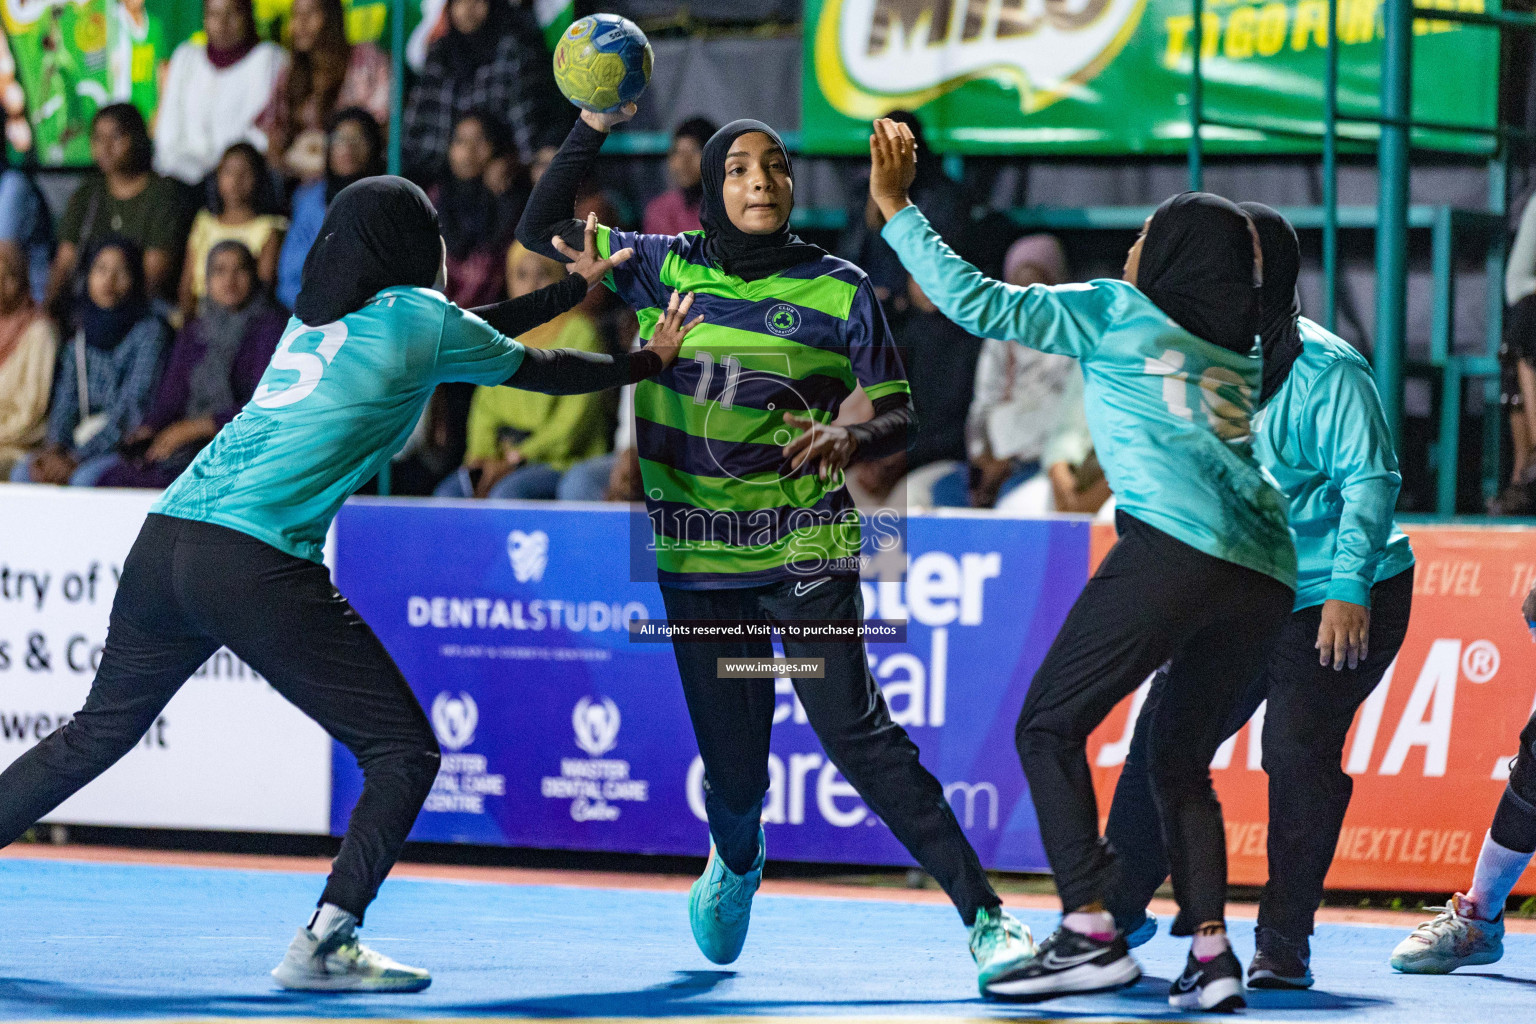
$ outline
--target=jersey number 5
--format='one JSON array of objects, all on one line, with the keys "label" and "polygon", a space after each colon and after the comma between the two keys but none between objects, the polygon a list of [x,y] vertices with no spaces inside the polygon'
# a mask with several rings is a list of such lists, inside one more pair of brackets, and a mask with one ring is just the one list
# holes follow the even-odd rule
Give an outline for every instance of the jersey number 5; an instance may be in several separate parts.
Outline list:
[{"label": "jersey number 5", "polygon": [[[259,407],[270,409],[282,408],[301,401],[312,393],[320,381],[324,373],[347,338],[347,326],[339,321],[317,327],[310,327],[302,324],[286,333],[275,350],[269,370],[298,372],[298,380],[276,389],[264,380],[253,394],[252,401]],[[293,351],[291,347],[295,340],[308,334],[319,334],[321,339],[314,353]]]}]

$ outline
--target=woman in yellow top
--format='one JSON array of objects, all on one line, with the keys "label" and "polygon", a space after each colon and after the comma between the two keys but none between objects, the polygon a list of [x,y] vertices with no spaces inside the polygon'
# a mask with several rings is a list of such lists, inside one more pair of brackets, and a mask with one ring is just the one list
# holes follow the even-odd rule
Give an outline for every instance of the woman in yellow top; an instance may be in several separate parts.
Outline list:
[{"label": "woman in yellow top", "polygon": [[[469,411],[464,465],[444,479],[435,492],[436,497],[554,499],[561,475],[575,463],[606,452],[612,433],[613,406],[611,392],[556,396],[504,387],[476,387]],[[564,348],[598,352],[604,348],[594,320],[578,307],[517,338],[525,347],[545,349]],[[509,296],[516,299],[564,279],[565,267],[514,242],[508,255]]]},{"label": "woman in yellow top", "polygon": [[230,240],[242,242],[257,258],[259,279],[269,289],[275,280],[282,239],[288,225],[287,219],[276,212],[280,207],[274,182],[263,154],[247,141],[233,144],[223,155],[210,184],[207,207],[198,211],[189,236],[180,287],[180,306],[187,320],[196,314],[198,303],[207,291],[205,272],[208,254],[217,243]]},{"label": "woman in yellow top", "polygon": [[7,479],[16,462],[44,439],[58,338],[53,324],[33,302],[29,278],[29,258],[17,243],[0,240],[0,479]]}]

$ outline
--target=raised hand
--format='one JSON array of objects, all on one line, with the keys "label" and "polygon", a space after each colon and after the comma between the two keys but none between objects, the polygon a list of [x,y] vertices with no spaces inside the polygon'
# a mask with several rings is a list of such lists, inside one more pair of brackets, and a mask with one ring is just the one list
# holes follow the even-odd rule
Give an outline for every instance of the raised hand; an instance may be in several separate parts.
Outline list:
[{"label": "raised hand", "polygon": [[675,360],[687,334],[704,321],[702,314],[687,322],[686,318],[695,298],[691,293],[681,296],[674,290],[669,301],[668,307],[657,326],[649,343],[645,346],[645,350],[654,352],[661,358],[664,368]]},{"label": "raised hand", "polygon": [[873,121],[873,132],[870,138],[871,164],[870,191],[871,197],[887,220],[911,203],[908,192],[916,176],[916,141],[909,126],[884,118]]},{"label": "raised hand", "polygon": [[606,134],[614,127],[631,119],[638,113],[638,106],[632,102],[625,105],[618,110],[606,113],[599,113],[583,110],[580,115],[581,120],[596,130]]},{"label": "raised hand", "polygon": [[625,262],[633,256],[633,248],[621,249],[605,259],[599,257],[595,241],[598,224],[597,216],[594,212],[589,214],[584,230],[583,248],[579,253],[558,236],[551,239],[553,247],[570,261],[566,267],[570,273],[580,274],[590,287],[600,282],[611,269]]}]

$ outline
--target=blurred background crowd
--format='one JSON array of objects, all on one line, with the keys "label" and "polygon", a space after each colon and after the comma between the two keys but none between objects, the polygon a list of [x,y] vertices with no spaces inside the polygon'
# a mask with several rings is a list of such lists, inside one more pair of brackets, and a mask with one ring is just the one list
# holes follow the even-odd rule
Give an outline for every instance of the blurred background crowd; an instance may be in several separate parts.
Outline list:
[{"label": "blurred background crowd", "polygon": [[[164,487],[247,401],[279,341],[328,202],[348,183],[385,170],[394,97],[401,171],[427,189],[439,211],[448,253],[448,297],[467,308],[526,293],[558,279],[562,268],[512,241],[524,202],[576,116],[552,81],[548,4],[507,0],[434,0],[424,4],[406,82],[394,82],[391,60],[376,42],[358,40],[356,9],[336,0],[293,0],[281,17],[265,20],[252,0],[205,0],[200,31],[165,53],[139,0],[105,5],[127,39],[123,82],[88,119],[88,136],[49,143],[88,147],[90,169],[40,170],[15,154],[32,146],[30,121],[9,117],[10,160],[0,177],[0,480],[79,486]],[[1094,513],[1111,499],[1083,423],[1081,375],[1069,360],[966,334],[938,313],[879,238],[880,215],[865,195],[857,159],[804,160],[796,193],[821,216],[797,219],[797,230],[867,270],[905,355],[919,421],[906,452],[852,469],[849,484],[860,502]],[[611,155],[584,189],[579,206],[615,226],[667,234],[698,229],[700,151],[719,121],[753,115],[794,130],[798,117],[798,3],[750,0],[731,33],[660,4],[610,4],[654,31],[659,71],[636,126],[667,137],[666,150]],[[639,497],[625,395],[558,397],[445,384],[390,469],[391,494],[602,501]],[[1148,163],[1081,168],[1002,159],[951,162],[924,147],[913,197],[944,235],[986,272],[1023,286],[1116,275],[1129,236],[1060,237],[1023,230],[1006,211],[1031,203],[1154,202],[1179,188],[1177,168]],[[1536,212],[1524,213],[1509,262],[1504,491],[1489,510],[1525,514],[1536,491],[1536,330]],[[581,306],[521,340],[528,344],[616,351],[635,342],[636,319],[600,288]],[[1231,163],[1209,187],[1242,198],[1311,201],[1308,171]],[[1481,184],[1431,169],[1426,186],[1460,194]],[[1345,292],[1341,333],[1369,347]],[[1405,506],[1429,501],[1405,456]],[[870,404],[857,392],[841,410],[842,423],[869,417]],[[1405,445],[1428,449],[1409,427]]]}]

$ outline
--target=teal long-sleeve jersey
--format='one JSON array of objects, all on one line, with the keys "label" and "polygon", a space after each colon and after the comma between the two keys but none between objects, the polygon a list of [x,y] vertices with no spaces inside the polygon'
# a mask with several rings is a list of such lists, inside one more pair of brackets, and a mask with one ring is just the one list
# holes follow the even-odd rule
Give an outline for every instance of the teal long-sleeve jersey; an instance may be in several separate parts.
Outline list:
[{"label": "teal long-sleeve jersey", "polygon": [[950,250],[915,207],[907,207],[889,221],[882,234],[931,301],[949,318],[976,336],[1009,339],[1042,351],[1072,356],[1082,363],[1089,431],[1119,509],[1209,555],[1260,572],[1294,589],[1297,581],[1297,559],[1282,495],[1256,462],[1250,422],[1262,372],[1258,342],[1250,354],[1238,354],[1204,341],[1181,328],[1134,286],[1117,280],[1096,280],[1085,284],[1018,287],[988,278]]},{"label": "teal long-sleeve jersey", "polygon": [[1282,386],[1255,418],[1258,458],[1275,478],[1287,500],[1298,556],[1296,611],[1336,599],[1370,607],[1370,587],[1413,566],[1414,557],[1408,538],[1396,525],[1393,514],[1402,479],[1369,364],[1351,345],[1306,318],[1298,320],[1302,349]]}]

